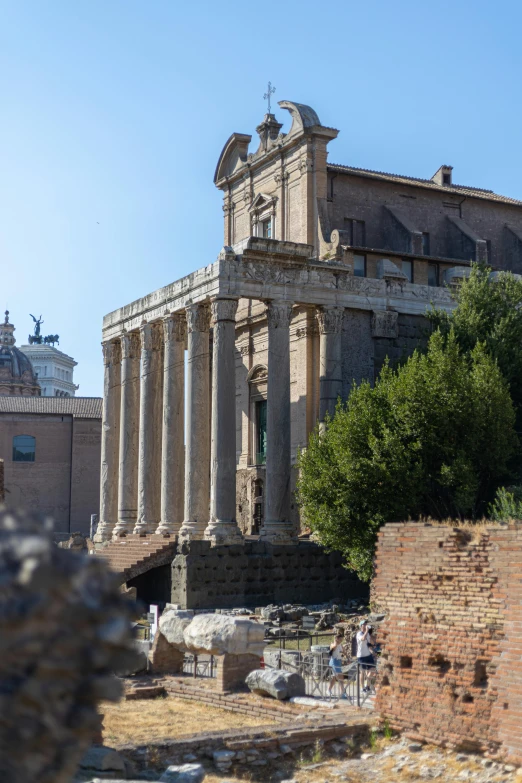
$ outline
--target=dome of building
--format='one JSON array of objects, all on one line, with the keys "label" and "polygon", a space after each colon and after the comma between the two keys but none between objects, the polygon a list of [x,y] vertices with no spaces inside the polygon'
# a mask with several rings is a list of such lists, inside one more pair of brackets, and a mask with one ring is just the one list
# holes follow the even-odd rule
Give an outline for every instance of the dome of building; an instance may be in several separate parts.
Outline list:
[{"label": "dome of building", "polygon": [[9,312],[6,310],[4,323],[0,325],[0,396],[40,396],[41,390],[34,370],[30,360],[22,351],[15,347],[14,325],[9,323]]}]

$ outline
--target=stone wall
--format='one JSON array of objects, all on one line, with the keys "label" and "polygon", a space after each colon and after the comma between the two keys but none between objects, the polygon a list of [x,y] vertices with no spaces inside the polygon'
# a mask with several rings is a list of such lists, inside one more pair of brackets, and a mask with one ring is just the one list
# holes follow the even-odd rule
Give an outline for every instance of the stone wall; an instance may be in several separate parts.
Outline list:
[{"label": "stone wall", "polygon": [[273,602],[315,604],[331,600],[343,602],[352,597],[367,597],[368,589],[354,574],[343,567],[341,555],[337,552],[326,553],[319,545],[302,540],[298,545],[276,546],[264,542],[246,541],[244,545],[213,547],[206,541],[195,541],[179,547],[171,568],[171,589],[163,571],[166,567],[154,569],[130,581],[128,585],[137,588],[138,599],[148,603],[173,603],[189,609],[228,608],[243,606],[250,607],[263,606]]},{"label": "stone wall", "polygon": [[522,763],[522,736],[520,732],[522,703],[522,523],[505,526],[478,526],[469,530],[416,523],[386,525],[380,532],[372,594],[374,603],[389,615],[382,629],[383,653],[376,707],[391,725],[406,732],[410,737],[460,749],[490,752],[516,763]]},{"label": "stone wall", "polygon": [[4,484],[4,460],[0,459],[0,503],[3,503],[5,499]]}]

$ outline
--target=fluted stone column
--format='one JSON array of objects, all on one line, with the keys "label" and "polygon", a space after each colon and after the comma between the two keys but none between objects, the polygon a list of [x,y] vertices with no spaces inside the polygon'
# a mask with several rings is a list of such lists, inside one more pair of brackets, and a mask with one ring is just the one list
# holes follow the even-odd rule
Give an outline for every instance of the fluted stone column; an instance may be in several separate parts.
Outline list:
[{"label": "fluted stone column", "polygon": [[260,536],[275,543],[286,543],[296,539],[296,530],[290,519],[291,444],[289,329],[292,311],[292,303],[287,301],[273,301],[267,305],[268,335],[267,427],[266,478],[265,501],[265,520]]},{"label": "fluted stone column", "polygon": [[236,519],[236,442],[235,356],[235,318],[238,302],[234,299],[215,299],[211,306],[213,322],[212,395],[212,426],[210,472],[210,520],[205,532],[205,538],[210,540],[216,545],[239,543],[243,540]]},{"label": "fluted stone column", "polygon": [[184,516],[184,361],[186,330],[185,313],[174,313],[163,320],[164,338],[163,420],[161,476],[161,521],[156,533],[166,536],[176,536],[183,524]]},{"label": "fluted stone column", "polygon": [[104,385],[101,444],[101,482],[100,505],[100,519],[94,541],[100,543],[110,540],[118,518],[118,465],[121,383],[121,348],[119,339],[102,344],[104,367]]},{"label": "fluted stone column", "polygon": [[121,400],[120,423],[119,458],[118,521],[113,532],[113,537],[117,538],[132,533],[137,520],[138,474],[139,426],[140,376],[140,335],[136,332],[131,332],[123,335],[121,339],[122,356],[121,371]]},{"label": "fluted stone column", "polygon": [[338,397],[342,395],[342,330],[344,307],[326,306],[317,310],[317,318],[319,323],[320,339],[320,389],[319,422],[324,422],[326,414],[334,415]]},{"label": "fluted stone column", "polygon": [[134,529],[135,534],[145,535],[155,532],[160,522],[161,441],[162,385],[163,368],[162,363],[162,325],[158,323],[147,323],[140,326],[141,348],[140,406],[139,429],[138,490],[137,522]]},{"label": "fluted stone column", "polygon": [[187,432],[185,462],[185,518],[179,533],[179,541],[203,539],[209,516],[210,457],[209,372],[209,339],[210,311],[207,303],[189,305],[186,310],[188,338],[187,387]]}]

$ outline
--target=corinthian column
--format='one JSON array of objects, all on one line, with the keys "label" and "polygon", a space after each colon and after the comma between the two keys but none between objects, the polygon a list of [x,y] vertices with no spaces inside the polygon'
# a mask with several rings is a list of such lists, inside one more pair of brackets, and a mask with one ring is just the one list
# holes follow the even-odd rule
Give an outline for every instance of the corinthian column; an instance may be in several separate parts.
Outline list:
[{"label": "corinthian column", "polygon": [[121,395],[119,461],[118,520],[113,532],[114,539],[131,533],[137,520],[138,470],[139,426],[140,359],[140,336],[135,331],[122,335]]},{"label": "corinthian column", "polygon": [[94,540],[98,544],[110,540],[118,518],[118,462],[121,370],[121,354],[120,341],[117,340],[102,344],[104,367],[104,388],[102,422],[101,451],[101,483],[100,506],[100,520]]},{"label": "corinthian column", "polygon": [[140,326],[141,351],[140,406],[139,431],[138,486],[138,497],[137,520],[133,533],[143,535],[154,533],[160,521],[161,438],[162,382],[162,324],[152,323]]},{"label": "corinthian column", "polygon": [[243,538],[236,521],[236,461],[235,390],[235,317],[237,309],[237,299],[217,299],[212,302],[213,335],[212,386],[212,427],[210,471],[210,520],[205,532],[205,538],[210,540],[216,545],[240,543]]},{"label": "corinthian column", "polygon": [[184,313],[174,313],[163,320],[164,336],[163,422],[162,439],[161,484],[161,521],[156,533],[166,536],[177,535],[184,518],[184,397],[184,360],[186,325]]},{"label": "corinthian column", "polygon": [[320,389],[319,422],[324,422],[327,412],[331,417],[334,415],[338,397],[342,395],[342,327],[344,312],[344,307],[326,306],[317,310],[317,318],[319,323],[320,337]]},{"label": "corinthian column", "polygon": [[179,533],[180,542],[203,538],[209,515],[209,485],[210,481],[209,426],[209,338],[210,312],[207,304],[193,304],[186,308],[188,336],[187,399],[187,432],[185,470],[185,518]]},{"label": "corinthian column", "polygon": [[290,427],[290,370],[289,329],[293,303],[285,301],[274,301],[267,304],[268,336],[267,424],[266,482],[265,501],[265,520],[260,537],[278,543],[286,543],[295,539],[296,533],[294,526],[290,519],[291,442]]}]

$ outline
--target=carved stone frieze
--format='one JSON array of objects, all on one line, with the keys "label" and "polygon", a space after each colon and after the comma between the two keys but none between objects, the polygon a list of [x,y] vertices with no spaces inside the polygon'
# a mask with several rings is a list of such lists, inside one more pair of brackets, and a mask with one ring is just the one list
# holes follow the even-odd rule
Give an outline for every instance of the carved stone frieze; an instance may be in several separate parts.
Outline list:
[{"label": "carved stone frieze", "polygon": [[249,261],[243,265],[243,273],[246,278],[258,282],[275,283],[288,284],[295,283],[300,279],[301,270],[289,268],[281,264],[270,262],[255,262]]},{"label": "carved stone frieze", "polygon": [[396,339],[398,336],[398,312],[389,310],[384,311],[374,311],[372,317],[372,336],[378,338],[385,338]]},{"label": "carved stone frieze", "polygon": [[122,335],[121,339],[122,357],[124,359],[132,359],[139,358],[141,350],[140,336],[138,332],[127,332]]},{"label": "carved stone frieze", "polygon": [[102,348],[104,366],[108,366],[118,364],[121,362],[121,347],[120,340],[114,340],[102,343]]},{"label": "carved stone frieze", "polygon": [[143,351],[160,351],[163,344],[161,324],[159,323],[145,323],[140,326],[141,347]]},{"label": "carved stone frieze", "polygon": [[336,333],[341,332],[343,323],[344,312],[344,308],[333,306],[325,306],[318,309],[316,313],[320,332],[321,334]]},{"label": "carved stone frieze", "polygon": [[163,319],[164,336],[165,342],[173,341],[178,342],[184,342],[186,337],[186,319],[184,313],[178,312],[169,315]]},{"label": "carved stone frieze", "polygon": [[275,300],[267,303],[266,308],[267,319],[269,328],[289,328],[292,312],[292,303],[287,301],[279,301]]},{"label": "carved stone frieze", "polygon": [[187,306],[186,310],[187,324],[188,332],[204,332],[209,331],[210,325],[210,309],[207,303],[202,303],[200,304],[194,304]]},{"label": "carved stone frieze", "polygon": [[302,327],[296,329],[295,335],[297,339],[301,339],[305,337],[314,335],[318,333],[318,328],[316,324],[309,324],[309,325]]},{"label": "carved stone frieze", "polygon": [[211,306],[212,318],[214,322],[221,321],[231,321],[235,322],[235,318],[238,305],[238,301],[235,299],[216,299],[212,301]]}]

